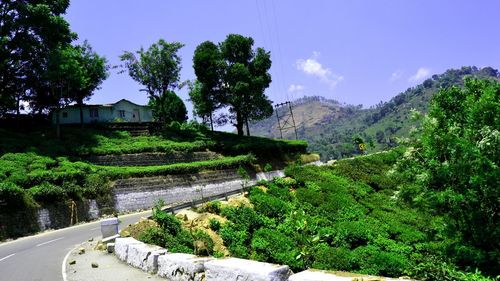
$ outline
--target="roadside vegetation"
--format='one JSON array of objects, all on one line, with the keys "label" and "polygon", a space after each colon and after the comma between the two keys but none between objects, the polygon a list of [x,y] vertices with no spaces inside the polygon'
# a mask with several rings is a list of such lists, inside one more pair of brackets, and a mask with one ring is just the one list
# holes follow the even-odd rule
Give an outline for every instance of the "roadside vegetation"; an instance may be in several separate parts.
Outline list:
[{"label": "roadside vegetation", "polygon": [[[286,170],[286,178],[260,183],[249,190],[247,197],[252,205],[232,206],[209,203],[202,210],[221,216],[227,221],[210,223],[209,227],[221,237],[231,256],[288,265],[295,271],[310,268],[347,271],[394,277],[407,276],[421,280],[445,280],[476,281],[499,280],[500,269],[498,265],[500,233],[498,213],[499,184],[498,153],[500,121],[500,83],[490,80],[467,79],[463,88],[453,87],[442,90],[433,98],[428,115],[424,117],[423,125],[413,139],[409,139],[398,148],[376,154],[338,161],[332,166],[289,166]],[[145,241],[156,242],[159,237],[149,236]]]}]

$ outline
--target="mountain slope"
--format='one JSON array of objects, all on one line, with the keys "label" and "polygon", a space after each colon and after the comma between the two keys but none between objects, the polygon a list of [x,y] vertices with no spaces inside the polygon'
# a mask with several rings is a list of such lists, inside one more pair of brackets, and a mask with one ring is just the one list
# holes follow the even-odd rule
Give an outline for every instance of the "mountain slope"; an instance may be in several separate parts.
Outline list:
[{"label": "mountain slope", "polygon": [[[343,158],[359,153],[358,145],[353,144],[353,137],[358,136],[362,138],[367,145],[367,151],[379,151],[395,145],[397,137],[407,136],[412,128],[418,124],[410,119],[411,109],[426,113],[429,102],[434,94],[440,89],[455,85],[462,86],[464,76],[471,76],[479,78],[487,78],[500,79],[499,71],[490,67],[478,68],[473,66],[447,70],[442,74],[433,76],[417,86],[410,88],[394,97],[390,100],[367,109],[363,109],[359,106],[341,104],[337,101],[327,99],[320,97],[305,97],[293,102],[293,111],[299,139],[304,139],[308,141],[310,150],[320,153],[323,160]],[[280,137],[276,115],[251,125],[251,132],[256,135],[272,137]],[[295,135],[292,129],[283,133],[284,138],[293,139]],[[277,114],[282,115],[287,109],[281,108]]]}]

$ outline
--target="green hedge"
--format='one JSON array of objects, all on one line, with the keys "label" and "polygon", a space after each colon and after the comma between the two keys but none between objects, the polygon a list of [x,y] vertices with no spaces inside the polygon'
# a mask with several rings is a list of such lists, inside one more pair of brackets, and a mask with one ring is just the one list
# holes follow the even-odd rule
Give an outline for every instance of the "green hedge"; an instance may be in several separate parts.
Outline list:
[{"label": "green hedge", "polygon": [[64,157],[53,158],[46,156],[41,156],[33,152],[26,153],[9,153],[0,157],[0,193],[6,195],[1,197],[4,202],[8,200],[9,205],[25,200],[25,195],[41,203],[49,203],[69,198],[78,200],[82,198],[94,198],[109,193],[109,181],[122,178],[158,176],[168,174],[183,174],[194,173],[206,170],[213,170],[231,168],[248,165],[255,159],[253,155],[243,155],[190,163],[180,163],[168,165],[156,166],[123,167],[111,166],[100,166],[82,162],[73,162]]}]

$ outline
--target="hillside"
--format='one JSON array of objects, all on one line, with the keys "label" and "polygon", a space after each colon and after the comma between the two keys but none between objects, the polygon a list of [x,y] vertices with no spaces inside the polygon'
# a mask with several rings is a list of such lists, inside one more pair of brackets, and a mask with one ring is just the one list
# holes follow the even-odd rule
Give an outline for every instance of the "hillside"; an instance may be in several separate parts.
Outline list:
[{"label": "hillside", "polygon": [[[174,197],[178,194],[190,195],[192,186],[201,183],[208,185],[212,183],[254,176],[258,172],[282,168],[288,163],[295,161],[306,150],[307,144],[303,141],[286,141],[255,137],[239,137],[231,133],[211,132],[195,123],[184,123],[180,127],[158,128],[145,127],[144,135],[132,135],[128,130],[97,126],[86,128],[63,127],[61,139],[56,137],[53,128],[41,127],[23,131],[0,129],[0,240],[42,230],[48,227],[55,228],[70,225],[77,221],[95,218],[94,213],[105,215],[125,210],[122,205],[132,206],[127,211],[152,207],[153,199],[158,199],[161,191],[165,200],[188,200],[184,197]],[[26,223],[22,226],[17,223],[22,217]],[[174,188],[184,187],[174,193]],[[242,188],[237,183],[235,188]],[[214,189],[213,193],[222,192]]]},{"label": "hillside", "polygon": [[[336,159],[353,156],[358,153],[357,145],[353,144],[352,138],[356,136],[362,137],[367,145],[367,150],[372,152],[386,149],[395,145],[397,137],[407,136],[412,128],[418,124],[410,119],[410,114],[412,109],[425,113],[432,96],[442,88],[463,84],[463,78],[468,75],[481,78],[499,78],[498,71],[490,67],[481,68],[473,67],[463,67],[459,69],[451,69],[439,75],[434,75],[421,84],[411,88],[397,95],[390,100],[367,109],[363,109],[359,106],[345,105],[333,100],[329,100],[321,97],[305,97],[293,102],[293,110],[299,139],[308,140],[310,150],[320,153],[323,160]],[[276,115],[251,125],[251,131],[254,135],[275,137],[279,137],[279,132]],[[293,130],[289,130],[284,133],[284,138],[291,139],[295,137]]]}]

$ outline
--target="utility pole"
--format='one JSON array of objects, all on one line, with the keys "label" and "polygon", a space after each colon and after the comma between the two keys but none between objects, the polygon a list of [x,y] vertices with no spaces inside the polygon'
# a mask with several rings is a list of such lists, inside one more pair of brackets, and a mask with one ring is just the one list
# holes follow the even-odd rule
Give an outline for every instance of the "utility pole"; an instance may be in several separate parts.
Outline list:
[{"label": "utility pole", "polygon": [[[278,125],[280,132],[280,136],[282,140],[283,138],[283,131],[286,131],[293,128],[294,130],[296,139],[298,139],[298,136],[294,119],[293,113],[292,106],[290,101],[285,101],[287,102],[276,104],[275,107],[276,114],[278,121]],[[283,108],[283,113],[280,117],[279,112],[278,112],[280,108]]]}]

